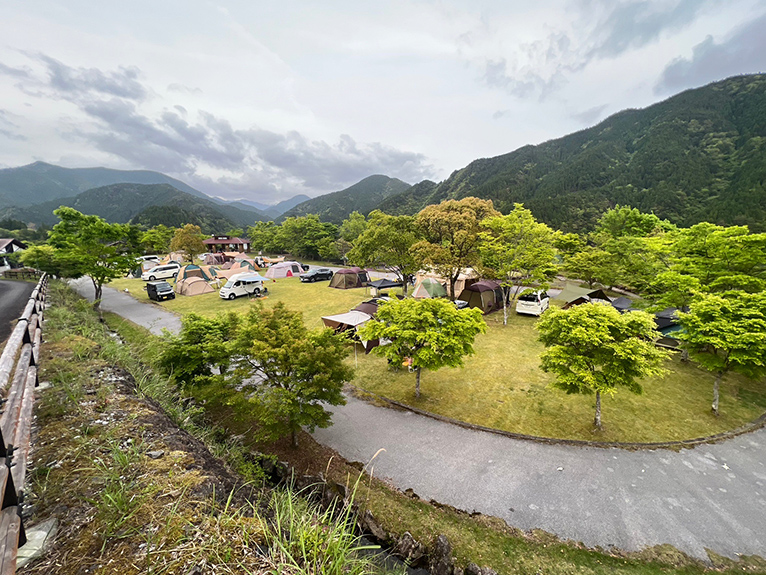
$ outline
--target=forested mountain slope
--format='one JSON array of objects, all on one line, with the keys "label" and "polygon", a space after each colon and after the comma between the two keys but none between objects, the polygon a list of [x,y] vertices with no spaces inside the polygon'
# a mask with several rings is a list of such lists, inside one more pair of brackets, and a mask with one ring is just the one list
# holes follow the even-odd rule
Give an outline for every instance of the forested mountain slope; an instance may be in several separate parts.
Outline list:
[{"label": "forested mountain slope", "polygon": [[747,224],[755,231],[766,231],[766,74],[736,77],[684,92],[645,109],[621,111],[591,128],[535,146],[526,146],[502,156],[476,160],[431,189],[416,186],[379,204],[383,211],[414,214],[426,205],[447,199],[474,196],[493,200],[497,208],[506,214],[515,202],[522,202],[541,220],[562,230],[577,231],[589,229],[603,211],[616,204],[629,205],[685,226],[705,220],[721,224]]},{"label": "forested mountain slope", "polygon": [[410,185],[400,180],[382,175],[374,175],[366,178],[346,189],[317,197],[299,204],[281,215],[279,220],[283,220],[287,217],[302,216],[309,214],[318,214],[323,221],[339,224],[353,211],[357,211],[365,215],[374,209],[387,197],[398,194],[410,188]]},{"label": "forested mountain slope", "polygon": [[129,184],[121,183],[88,190],[72,198],[56,199],[30,207],[0,210],[2,214],[27,222],[52,225],[58,221],[52,211],[62,205],[70,206],[85,214],[97,215],[110,222],[125,223],[133,219],[139,223],[172,225],[176,226],[188,223],[200,225],[205,233],[224,233],[233,227],[245,227],[263,219],[262,215],[254,210],[248,211],[225,205],[218,205],[210,200],[194,196],[179,190],[168,184]]}]

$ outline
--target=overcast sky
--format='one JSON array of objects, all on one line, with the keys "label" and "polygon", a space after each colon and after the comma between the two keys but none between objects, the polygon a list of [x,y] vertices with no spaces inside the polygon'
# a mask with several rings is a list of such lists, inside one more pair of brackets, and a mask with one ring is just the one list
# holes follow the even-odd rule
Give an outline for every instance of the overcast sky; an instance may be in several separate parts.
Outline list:
[{"label": "overcast sky", "polygon": [[65,1],[5,0],[0,7],[0,169],[40,160],[69,167],[101,166],[162,171],[210,194],[273,203],[301,192],[312,196],[344,188],[372,174],[383,174],[412,183],[428,178],[438,182],[476,158],[494,156],[583,129],[624,108],[646,106],[685,89],[738,74],[766,71],[766,0],[603,0],[341,1],[307,2],[251,0],[220,2],[196,0]]}]

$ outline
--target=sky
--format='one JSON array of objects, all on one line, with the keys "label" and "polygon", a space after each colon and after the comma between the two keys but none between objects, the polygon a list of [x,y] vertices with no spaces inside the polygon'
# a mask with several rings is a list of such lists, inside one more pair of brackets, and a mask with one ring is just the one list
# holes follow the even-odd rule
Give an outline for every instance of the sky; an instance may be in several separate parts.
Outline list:
[{"label": "sky", "polygon": [[272,204],[299,194],[315,196],[345,188],[372,174],[384,174],[414,184],[426,178],[438,182],[477,158],[495,156],[586,128],[625,108],[643,108],[681,91],[739,74],[766,72],[766,0],[598,0],[344,1],[309,2],[250,0],[221,2],[198,0],[65,1],[5,0],[0,6],[0,169],[42,161],[64,166],[159,170],[211,195]]}]

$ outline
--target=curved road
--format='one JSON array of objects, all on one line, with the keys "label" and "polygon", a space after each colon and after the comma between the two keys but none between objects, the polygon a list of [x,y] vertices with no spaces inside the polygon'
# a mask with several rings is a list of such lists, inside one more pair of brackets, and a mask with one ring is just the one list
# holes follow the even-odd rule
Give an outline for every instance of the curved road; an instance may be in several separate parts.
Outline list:
[{"label": "curved road", "polygon": [[10,335],[15,325],[15,321],[20,317],[28,300],[36,284],[31,282],[4,280],[0,280],[0,343],[4,342]]},{"label": "curved road", "polygon": [[[350,460],[368,462],[379,449],[385,449],[372,464],[374,475],[387,478],[400,489],[412,488],[420,497],[502,518],[510,525],[524,529],[539,528],[588,545],[632,550],[667,543],[697,557],[707,559],[706,548],[733,558],[742,553],[766,556],[766,433],[764,429],[720,443],[683,450],[630,451],[541,444],[458,427],[412,413],[377,407],[348,396],[348,405],[334,408],[333,427],[317,430],[313,437]],[[180,324],[177,317],[156,306],[147,306],[124,294],[105,288],[102,306],[159,333],[163,326],[175,331]],[[94,289],[81,282],[74,287],[92,299]]]}]

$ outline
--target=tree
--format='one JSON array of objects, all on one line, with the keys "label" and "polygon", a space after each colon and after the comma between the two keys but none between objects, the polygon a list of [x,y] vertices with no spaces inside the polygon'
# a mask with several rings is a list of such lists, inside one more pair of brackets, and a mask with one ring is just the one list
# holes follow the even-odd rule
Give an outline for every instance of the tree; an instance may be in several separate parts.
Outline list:
[{"label": "tree", "polygon": [[679,314],[680,322],[684,330],[682,346],[689,351],[692,359],[706,370],[715,373],[712,410],[715,415],[719,415],[719,387],[728,372],[735,371],[752,378],[763,377],[766,373],[766,293],[752,294],[740,291],[731,291],[720,294],[702,294],[692,302],[689,312]]},{"label": "tree", "polygon": [[425,267],[430,267],[449,281],[450,299],[455,299],[455,284],[464,269],[475,266],[479,260],[478,243],[481,230],[480,223],[487,218],[501,216],[494,208],[491,200],[482,200],[471,196],[460,200],[449,200],[436,205],[427,206],[415,217],[415,223],[424,238],[412,246],[412,253],[418,263]]},{"label": "tree", "polygon": [[188,314],[181,319],[182,325],[180,332],[176,335],[165,333],[163,349],[159,362],[160,367],[178,383],[184,386],[198,385],[211,382],[214,372],[225,375],[230,365],[233,352],[231,348],[239,323],[239,314],[230,313],[212,318],[205,318],[193,313]]},{"label": "tree", "polygon": [[555,275],[557,269],[555,263],[556,251],[554,247],[555,232],[543,223],[537,222],[530,210],[524,208],[522,204],[517,203],[508,215],[488,218],[481,223],[482,228],[488,230],[480,233],[481,242],[479,246],[482,275],[500,280],[503,293],[503,324],[507,325],[508,307],[513,305],[523,286],[534,284],[546,289],[548,280]]},{"label": "tree", "polygon": [[572,255],[565,259],[564,270],[568,277],[573,277],[586,281],[592,290],[596,282],[598,282],[606,286],[614,285],[617,279],[617,265],[613,255],[600,248],[589,246],[583,250]]},{"label": "tree", "polygon": [[239,383],[249,380],[258,382],[252,399],[259,408],[262,427],[259,435],[265,439],[272,439],[291,434],[293,446],[297,446],[297,433],[303,425],[312,431],[317,427],[328,427],[331,423],[331,414],[323,405],[344,405],[345,400],[342,394],[343,385],[353,377],[353,371],[343,361],[349,352],[345,339],[328,329],[309,331],[304,325],[300,312],[290,311],[280,302],[268,311],[257,304],[241,319],[232,353],[239,359],[237,365],[231,372],[230,382]]},{"label": "tree", "polygon": [[195,256],[205,251],[205,246],[203,242],[204,237],[199,226],[191,224],[186,224],[181,228],[177,228],[170,243],[170,249],[174,252],[183,251],[189,259],[190,263],[194,261]]},{"label": "tree", "polygon": [[347,242],[352,243],[364,232],[367,226],[367,221],[364,215],[355,210],[341,224],[339,230],[339,237]]},{"label": "tree", "polygon": [[168,227],[163,224],[160,224],[142,233],[140,240],[143,247],[150,252],[156,254],[166,253],[169,249],[170,243],[177,229]]},{"label": "tree", "polygon": [[390,363],[401,365],[407,360],[416,373],[415,396],[420,398],[421,369],[436,371],[445,366],[462,368],[464,356],[473,354],[473,343],[477,335],[487,330],[480,310],[475,308],[459,310],[449,301],[442,299],[405,299],[387,302],[380,305],[375,319],[368,322],[357,332],[362,340],[390,340],[389,344],[377,346],[373,351],[386,357]]},{"label": "tree", "polygon": [[56,251],[55,260],[61,266],[59,270],[69,277],[88,276],[92,281],[95,291],[94,308],[100,309],[103,284],[110,280],[119,278],[135,267],[139,250],[139,231],[137,227],[126,224],[111,224],[97,216],[83,214],[73,208],[62,206],[53,212],[61,220],[52,229],[48,242]]},{"label": "tree", "polygon": [[403,292],[406,297],[409,277],[418,271],[419,266],[411,251],[412,247],[419,239],[414,226],[414,218],[410,216],[391,216],[376,210],[370,213],[366,229],[355,240],[353,249],[347,254],[348,260],[353,264],[361,267],[382,266],[395,274],[403,283]]},{"label": "tree", "polygon": [[259,221],[253,226],[248,227],[247,233],[250,240],[251,250],[266,253],[279,253],[285,250],[277,243],[277,237],[279,230],[279,226],[272,221],[265,222]]},{"label": "tree", "polygon": [[614,394],[620,385],[637,394],[643,393],[638,378],[661,375],[665,371],[660,367],[668,352],[655,348],[653,341],[657,336],[653,317],[648,313],[639,311],[621,314],[610,305],[594,303],[576,306],[566,310],[550,308],[536,324],[540,340],[547,348],[540,358],[543,371],[555,374],[554,386],[569,393],[596,394],[595,426],[601,430],[601,393]]},{"label": "tree", "polygon": [[337,227],[333,224],[321,222],[317,214],[308,214],[307,216],[295,217],[289,217],[284,220],[278,230],[276,241],[283,249],[296,257],[315,259],[320,258],[320,250],[327,249],[327,240],[334,242],[337,236]]}]

